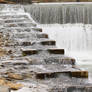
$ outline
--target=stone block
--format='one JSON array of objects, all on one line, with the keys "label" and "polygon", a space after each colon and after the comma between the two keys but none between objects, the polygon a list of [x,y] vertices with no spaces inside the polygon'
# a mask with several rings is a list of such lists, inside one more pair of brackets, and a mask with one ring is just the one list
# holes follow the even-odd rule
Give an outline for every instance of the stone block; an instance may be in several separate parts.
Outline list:
[{"label": "stone block", "polygon": [[72,77],[83,78],[88,78],[88,71],[72,71],[71,74]]},{"label": "stone block", "polygon": [[57,75],[57,73],[45,73],[43,74],[36,74],[36,78],[38,79],[42,79],[51,78],[55,78]]},{"label": "stone block", "polygon": [[48,41],[45,41],[39,42],[43,45],[56,45],[56,41],[52,40],[46,40]]},{"label": "stone block", "polygon": [[58,49],[52,48],[47,50],[49,51],[48,52],[51,54],[64,54],[64,52],[65,54],[64,49]]},{"label": "stone block", "polygon": [[42,28],[32,28],[32,30],[38,32],[42,32]]},{"label": "stone block", "polygon": [[22,49],[22,55],[24,56],[29,55],[38,54],[39,50],[33,49],[29,49],[25,50],[27,49]]},{"label": "stone block", "polygon": [[29,46],[33,44],[30,42],[25,41],[24,43],[23,41],[21,45],[24,46]]},{"label": "stone block", "polygon": [[42,34],[37,34],[37,38],[48,38],[48,34],[44,34],[46,33]]}]

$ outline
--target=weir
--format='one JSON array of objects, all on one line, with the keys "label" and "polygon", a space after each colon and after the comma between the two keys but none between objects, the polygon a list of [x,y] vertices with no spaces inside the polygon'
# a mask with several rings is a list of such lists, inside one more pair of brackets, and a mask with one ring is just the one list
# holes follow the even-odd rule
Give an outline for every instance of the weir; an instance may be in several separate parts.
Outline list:
[{"label": "weir", "polygon": [[[38,24],[35,22],[34,21],[30,15],[24,11],[24,7],[21,5],[11,5],[7,4],[5,5],[1,5],[0,8],[1,9],[0,14],[0,20],[2,21],[0,27],[0,58],[0,85],[0,91],[6,90],[4,91],[7,92],[91,92],[92,88],[92,84],[87,82],[89,81],[87,80],[88,76],[88,71],[81,70],[81,69],[76,66],[76,60],[73,58],[66,56],[63,48],[57,48],[56,46],[56,42],[52,40],[49,39],[48,35],[44,33],[45,35],[44,37],[43,34],[43,30],[42,29],[37,27]],[[6,89],[3,88],[6,87]]]},{"label": "weir", "polygon": [[46,3],[48,4],[42,3],[34,4],[30,5],[26,5],[26,7],[24,4],[25,11],[31,14],[31,15],[36,22],[43,24],[52,24],[57,23],[61,24],[72,23],[81,23],[88,24],[92,24],[92,16],[91,18],[92,14],[92,4],[91,2],[89,3],[48,3],[50,4]]}]

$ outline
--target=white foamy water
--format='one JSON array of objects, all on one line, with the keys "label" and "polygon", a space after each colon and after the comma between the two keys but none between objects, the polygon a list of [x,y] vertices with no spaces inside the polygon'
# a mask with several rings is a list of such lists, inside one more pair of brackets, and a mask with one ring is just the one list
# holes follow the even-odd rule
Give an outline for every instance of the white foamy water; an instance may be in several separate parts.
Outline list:
[{"label": "white foamy water", "polygon": [[76,62],[79,67],[85,70],[88,70],[89,72],[90,77],[89,78],[90,82],[92,82],[92,77],[91,79],[92,75],[92,25],[84,24],[62,24],[64,25],[58,24],[52,24],[46,25],[47,24],[43,25],[38,25],[43,28],[43,32],[44,32],[48,34],[49,34],[49,38],[52,39],[56,40],[56,44],[58,48],[64,48],[66,52],[67,57],[68,56],[71,56],[75,58],[77,62]]}]

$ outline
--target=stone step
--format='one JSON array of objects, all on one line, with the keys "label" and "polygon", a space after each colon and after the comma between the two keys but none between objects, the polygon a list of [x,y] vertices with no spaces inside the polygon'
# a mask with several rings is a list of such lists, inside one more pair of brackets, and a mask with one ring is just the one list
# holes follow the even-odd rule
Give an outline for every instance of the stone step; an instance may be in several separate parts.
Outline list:
[{"label": "stone step", "polygon": [[5,27],[36,27],[36,24],[32,23],[16,23],[18,24],[14,23],[8,23],[3,26]]},{"label": "stone step", "polygon": [[14,44],[14,45],[19,46],[29,46],[33,45],[33,42],[25,40],[21,40],[23,41],[19,41]]},{"label": "stone step", "polygon": [[54,56],[46,58],[41,58],[41,55],[39,59],[39,57],[33,57],[35,58],[32,57],[31,59],[27,57],[26,59],[27,59],[30,64],[35,65],[46,65],[55,64],[60,65],[58,64],[67,65],[73,65],[74,67],[76,60],[74,58],[68,57],[64,56],[66,57],[63,56],[63,57]]},{"label": "stone step", "polygon": [[49,75],[49,77],[52,76],[56,78],[56,76],[62,74],[66,74],[72,77],[81,78],[88,78],[88,71],[84,71],[80,70],[79,69],[75,67],[75,68],[71,66],[66,65],[68,66],[59,65],[55,65],[54,64],[50,65],[31,65],[30,68],[34,73],[35,71],[35,74],[36,78],[41,79],[46,79],[47,76],[47,79]]},{"label": "stone step", "polygon": [[40,44],[43,45],[56,45],[56,41],[52,40],[43,40],[45,41],[41,41]]},{"label": "stone step", "polygon": [[88,71],[72,71],[71,74],[72,77],[83,78],[88,78]]},{"label": "stone step", "polygon": [[25,28],[19,27],[4,27],[0,28],[0,33],[2,31],[3,32],[7,30],[9,32],[11,32],[15,34],[17,33],[30,32],[32,31],[31,27],[23,27]]},{"label": "stone step", "polygon": [[70,65],[75,65],[76,61],[74,58],[63,56],[64,57],[60,57],[52,56],[54,57],[49,57],[44,59],[44,62],[47,64],[57,64]]},{"label": "stone step", "polygon": [[25,23],[29,22],[33,22],[31,20],[25,19],[6,19],[4,20],[5,19],[1,20],[0,21],[3,21],[5,23],[9,23],[18,22],[22,23],[23,22],[27,22]]},{"label": "stone step", "polygon": [[51,54],[64,54],[65,53],[64,49],[51,48],[51,49],[46,50]]},{"label": "stone step", "polygon": [[23,49],[22,47],[21,51],[22,49],[22,55],[24,56],[31,55],[38,54],[39,50],[35,49]]},{"label": "stone step", "polygon": [[[0,15],[0,19],[5,19],[16,18],[21,19],[22,18],[29,19],[27,15],[18,15],[20,14],[16,15],[11,14],[13,15],[9,14],[11,15],[7,14],[8,15],[2,14],[4,15]],[[1,13],[0,12],[0,14],[1,14]]]},{"label": "stone step", "polygon": [[32,30],[38,32],[42,32],[42,28],[38,28],[34,27],[33,29],[32,27]]},{"label": "stone step", "polygon": [[37,38],[48,38],[48,34],[43,33],[41,34],[37,34]]},{"label": "stone step", "polygon": [[6,66],[11,65],[29,65],[29,62],[26,60],[4,60],[6,61],[3,60],[0,64],[3,65],[8,65]]},{"label": "stone step", "polygon": [[[14,38],[17,39],[23,39],[24,40],[25,39],[30,39],[31,41],[31,37],[33,40],[33,38],[37,38],[36,35],[36,34],[29,32],[18,32],[20,33],[16,32],[18,33],[14,33]],[[29,40],[25,40],[27,41]]]},{"label": "stone step", "polygon": [[28,41],[28,43],[26,40],[24,43],[23,41],[21,45],[24,46],[28,46],[32,45],[32,43]]}]

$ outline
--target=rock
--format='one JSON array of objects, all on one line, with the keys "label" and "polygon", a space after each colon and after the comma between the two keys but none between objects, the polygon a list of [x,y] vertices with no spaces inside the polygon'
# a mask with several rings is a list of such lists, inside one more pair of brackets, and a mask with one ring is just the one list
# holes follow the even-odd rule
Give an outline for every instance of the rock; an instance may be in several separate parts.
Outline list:
[{"label": "rock", "polygon": [[13,90],[17,90],[23,87],[25,85],[13,83],[11,82],[7,82],[5,85],[9,87],[9,88]]},{"label": "rock", "polygon": [[0,86],[0,92],[10,92],[10,89],[6,86]]},{"label": "rock", "polygon": [[51,48],[52,49],[48,49],[48,52],[51,54],[64,54],[64,49]]},{"label": "rock", "polygon": [[8,78],[9,78],[17,80],[23,80],[23,76],[19,75],[20,74],[8,73]]},{"label": "rock", "polygon": [[26,60],[4,60],[6,61],[2,61],[3,66],[4,64],[9,65],[28,65],[30,63]]},{"label": "rock", "polygon": [[23,87],[23,88],[16,91],[10,91],[13,92],[33,92],[31,88]]},{"label": "rock", "polygon": [[0,57],[6,55],[7,53],[7,51],[1,48],[0,49]]},{"label": "rock", "polygon": [[10,89],[17,90],[23,87],[24,85],[11,82],[12,81],[7,81],[6,79],[2,78],[0,78],[0,85],[9,87]]}]

